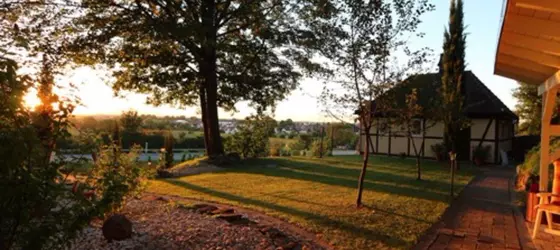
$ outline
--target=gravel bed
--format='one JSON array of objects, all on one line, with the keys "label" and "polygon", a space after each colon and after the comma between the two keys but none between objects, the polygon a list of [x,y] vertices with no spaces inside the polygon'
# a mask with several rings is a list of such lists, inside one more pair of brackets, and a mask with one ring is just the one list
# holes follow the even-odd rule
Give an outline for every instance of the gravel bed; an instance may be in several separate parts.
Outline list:
[{"label": "gravel bed", "polygon": [[157,200],[131,200],[121,212],[134,223],[132,237],[126,240],[109,242],[103,237],[101,227],[103,221],[96,221],[82,231],[69,249],[184,249],[296,249],[324,249],[319,245],[312,242],[298,240],[298,236],[283,233],[279,238],[277,233],[272,234],[263,229],[258,223],[251,223],[247,225],[235,223],[231,224],[214,216],[199,213],[194,210],[178,207],[168,202]]}]

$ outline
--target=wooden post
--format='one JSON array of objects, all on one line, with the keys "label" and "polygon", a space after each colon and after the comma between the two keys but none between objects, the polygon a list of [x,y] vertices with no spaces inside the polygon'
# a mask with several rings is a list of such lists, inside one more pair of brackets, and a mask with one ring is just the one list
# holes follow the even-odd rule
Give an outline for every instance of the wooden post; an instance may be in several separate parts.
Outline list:
[{"label": "wooden post", "polygon": [[556,100],[556,96],[558,89],[556,87],[548,90],[547,92],[543,93],[543,110],[541,126],[541,141],[540,162],[539,177],[540,175],[539,190],[541,192],[548,192],[548,167],[550,163],[550,123],[552,115],[553,110],[555,107]]},{"label": "wooden post", "polygon": [[[553,182],[552,193],[557,195],[560,194],[560,160],[556,159],[553,164],[554,166],[554,171]],[[558,198],[555,196],[552,197],[552,202],[556,202],[560,201],[560,198]]]}]

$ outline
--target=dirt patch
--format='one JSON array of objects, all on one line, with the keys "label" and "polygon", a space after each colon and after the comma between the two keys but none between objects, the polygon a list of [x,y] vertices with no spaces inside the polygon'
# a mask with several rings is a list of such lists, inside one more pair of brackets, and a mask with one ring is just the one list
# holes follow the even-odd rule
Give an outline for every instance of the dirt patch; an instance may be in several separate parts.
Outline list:
[{"label": "dirt patch", "polygon": [[101,221],[95,221],[82,231],[69,249],[329,249],[328,245],[313,238],[314,236],[285,222],[280,222],[273,218],[257,213],[252,213],[247,210],[216,204],[195,204],[195,206],[187,206],[174,202],[176,198],[148,195],[139,200],[131,200],[121,212],[133,222],[133,233],[131,238],[120,241],[107,242],[101,232]]}]

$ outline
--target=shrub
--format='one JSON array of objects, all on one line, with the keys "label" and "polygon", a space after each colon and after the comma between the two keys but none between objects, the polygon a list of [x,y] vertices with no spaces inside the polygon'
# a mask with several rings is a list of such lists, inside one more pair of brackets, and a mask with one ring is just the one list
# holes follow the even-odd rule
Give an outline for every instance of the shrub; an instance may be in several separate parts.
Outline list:
[{"label": "shrub", "polygon": [[181,160],[181,162],[183,162],[187,160],[187,156],[185,152],[183,152]]},{"label": "shrub", "polygon": [[325,156],[329,155],[327,154],[328,148],[328,141],[324,139],[322,143],[320,139],[316,140],[314,140],[311,146],[310,152],[311,150],[311,155],[315,157]]},{"label": "shrub", "polygon": [[485,146],[478,146],[473,149],[473,159],[479,163],[479,164],[482,163],[486,162],[486,161],[490,155],[491,146],[487,145]]},{"label": "shrub", "polygon": [[[0,138],[2,166],[0,170],[0,190],[10,192],[0,192],[0,209],[2,213],[0,221],[0,249],[55,249],[64,248],[80,229],[88,225],[92,218],[101,216],[112,209],[115,204],[121,204],[123,196],[127,195],[130,186],[121,184],[134,176],[124,172],[116,174],[122,166],[116,165],[105,166],[108,180],[97,181],[92,174],[89,179],[91,185],[78,185],[74,182],[75,188],[68,188],[69,177],[75,169],[68,166],[81,166],[86,163],[86,158],[70,159],[65,156],[55,142],[69,140],[70,119],[74,107],[72,103],[62,102],[52,93],[53,79],[47,58],[45,59],[40,76],[39,98],[47,105],[40,105],[36,111],[32,112],[24,106],[22,100],[31,85],[30,77],[18,76],[16,62],[0,59],[0,96]],[[104,150],[100,150],[98,159],[115,158],[106,155]],[[95,190],[96,196],[91,196],[91,190]],[[86,149],[92,145],[82,145]],[[123,195],[113,195],[117,191]]]},{"label": "shrub", "polygon": [[141,167],[138,161],[138,157],[143,149],[137,145],[130,149],[129,153],[123,153],[118,145],[114,144],[101,147],[99,159],[95,163],[92,171],[90,184],[99,198],[99,202],[105,209],[100,213],[104,214],[119,210],[126,200],[128,198],[136,196],[142,192],[146,185],[145,179],[148,177],[147,169]]},{"label": "shrub", "polygon": [[225,148],[227,152],[233,152],[237,153],[244,158],[251,158],[267,156],[269,153],[269,143],[267,121],[260,116],[252,116],[247,118],[238,124],[237,128],[237,132],[225,139]]},{"label": "shrub", "polygon": [[437,160],[440,161],[445,160],[447,154],[445,145],[443,143],[439,143],[431,146],[431,149]]},{"label": "shrub", "polygon": [[[537,145],[530,150],[525,156],[525,161],[518,165],[517,168],[518,169],[517,176],[516,185],[518,189],[523,189],[527,183],[531,176],[536,176],[539,174],[540,158],[540,145]],[[560,148],[560,140],[555,140],[551,142],[550,151],[553,152]]]}]

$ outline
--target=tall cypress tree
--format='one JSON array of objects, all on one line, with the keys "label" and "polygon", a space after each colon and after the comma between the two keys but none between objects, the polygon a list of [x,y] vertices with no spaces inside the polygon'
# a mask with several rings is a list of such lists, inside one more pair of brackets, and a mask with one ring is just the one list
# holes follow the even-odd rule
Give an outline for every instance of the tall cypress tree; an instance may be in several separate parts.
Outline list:
[{"label": "tall cypress tree", "polygon": [[467,119],[463,113],[463,106],[465,90],[464,88],[463,75],[465,68],[465,58],[466,36],[464,32],[463,11],[463,0],[451,0],[449,25],[444,34],[444,39],[443,52],[441,60],[441,83],[442,81],[441,91],[443,114],[442,120],[445,125],[445,142],[449,150],[456,153],[457,149],[457,137],[458,133],[467,123]]}]

